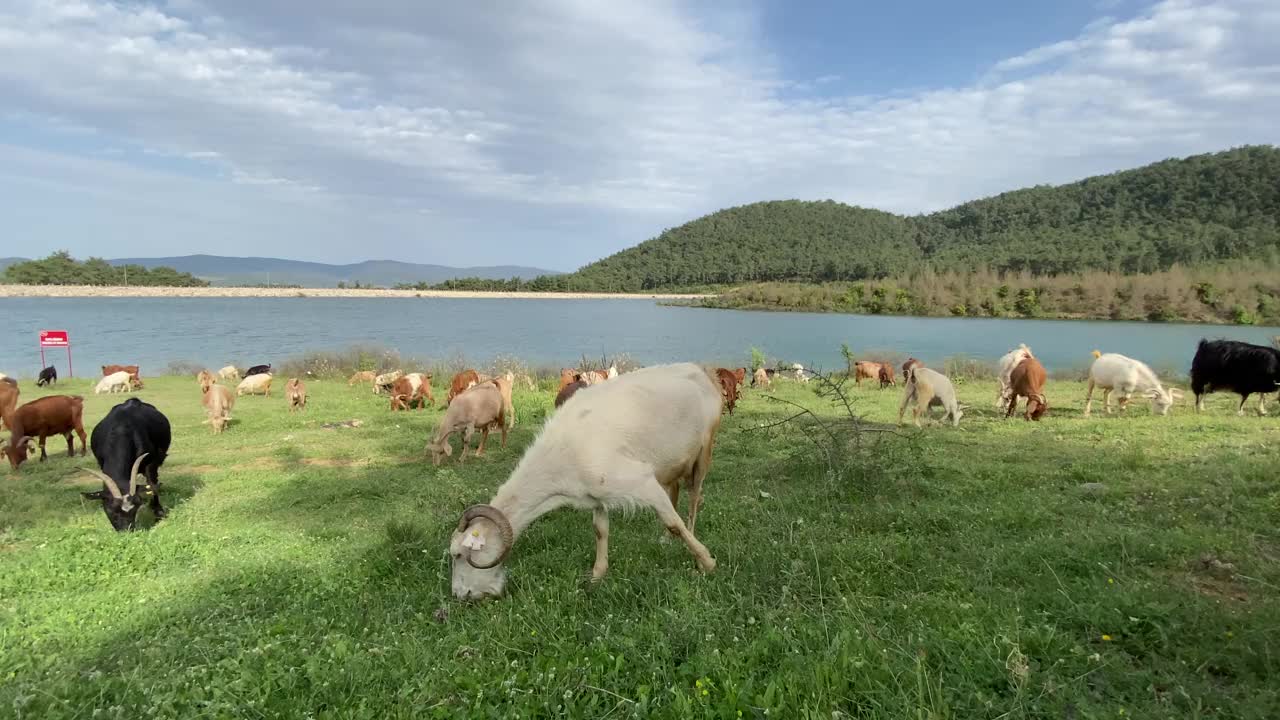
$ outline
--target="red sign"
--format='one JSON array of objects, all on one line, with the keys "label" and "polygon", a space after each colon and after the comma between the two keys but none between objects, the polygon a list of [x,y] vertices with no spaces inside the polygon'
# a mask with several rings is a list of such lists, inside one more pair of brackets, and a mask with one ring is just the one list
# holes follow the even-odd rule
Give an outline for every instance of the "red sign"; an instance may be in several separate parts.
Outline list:
[{"label": "red sign", "polygon": [[40,330],[39,335],[40,347],[69,347],[69,337],[67,331],[63,330]]}]

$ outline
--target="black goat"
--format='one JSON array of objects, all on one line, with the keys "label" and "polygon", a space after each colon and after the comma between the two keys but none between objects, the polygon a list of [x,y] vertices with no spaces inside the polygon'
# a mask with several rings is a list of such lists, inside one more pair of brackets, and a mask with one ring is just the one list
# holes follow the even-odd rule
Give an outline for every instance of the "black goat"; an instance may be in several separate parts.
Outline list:
[{"label": "black goat", "polygon": [[244,373],[244,377],[247,377],[258,374],[271,374],[271,367],[270,363],[265,365],[257,365],[249,367]]},{"label": "black goat", "polygon": [[55,366],[49,366],[40,371],[37,382],[37,386],[47,386],[52,384],[56,385],[58,378],[56,368]]},{"label": "black goat", "polygon": [[1243,407],[1250,394],[1259,393],[1259,414],[1265,415],[1265,394],[1280,390],[1280,350],[1264,346],[1229,340],[1206,341],[1202,339],[1193,360],[1191,370],[1191,387],[1196,397],[1196,412],[1203,410],[1203,395],[1220,390],[1234,392],[1242,396],[1237,413],[1243,415]]},{"label": "black goat", "polygon": [[101,471],[84,470],[103,481],[104,489],[91,493],[82,493],[86,498],[100,499],[108,519],[117,531],[133,529],[138,509],[146,496],[156,519],[162,519],[167,513],[161,505],[158,470],[166,459],[171,440],[171,430],[169,420],[152,405],[134,398],[117,405],[97,424],[92,433],[90,445]]}]

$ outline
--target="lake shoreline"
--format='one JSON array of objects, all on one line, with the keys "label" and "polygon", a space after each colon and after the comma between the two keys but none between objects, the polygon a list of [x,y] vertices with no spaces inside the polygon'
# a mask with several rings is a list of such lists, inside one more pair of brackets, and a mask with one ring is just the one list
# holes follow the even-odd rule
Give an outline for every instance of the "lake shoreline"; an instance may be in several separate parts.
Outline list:
[{"label": "lake shoreline", "polygon": [[421,298],[593,300],[612,299],[635,300],[699,300],[713,296],[697,294],[489,291],[431,290],[408,290],[365,288],[265,288],[241,287],[145,287],[33,285],[0,285],[0,298],[91,298],[95,297],[182,298]]}]

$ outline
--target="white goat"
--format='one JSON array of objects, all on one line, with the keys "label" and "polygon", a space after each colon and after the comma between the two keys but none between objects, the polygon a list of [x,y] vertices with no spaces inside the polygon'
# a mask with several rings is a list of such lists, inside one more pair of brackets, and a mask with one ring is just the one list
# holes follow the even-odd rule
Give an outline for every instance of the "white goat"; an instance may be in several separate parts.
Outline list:
[{"label": "white goat", "polygon": [[917,427],[921,426],[920,418],[923,414],[927,418],[929,407],[940,406],[946,410],[943,420],[950,418],[953,426],[958,426],[963,413],[957,399],[954,387],[947,377],[931,369],[920,366],[913,366],[909,371],[904,383],[904,393],[900,406],[898,417],[898,424],[902,424],[904,414],[908,405],[914,403],[912,408],[914,422]]},{"label": "white goat", "polygon": [[796,363],[791,366],[796,380],[803,383],[809,383],[809,378],[807,372],[801,364]]},{"label": "white goat", "polygon": [[235,400],[229,389],[224,386],[214,384],[205,386],[202,398],[202,402],[206,410],[208,417],[206,421],[212,425],[212,429],[215,434],[221,433],[231,418],[230,413],[234,406]]},{"label": "white goat", "polygon": [[269,397],[273,378],[272,374],[266,373],[260,373],[244,378],[237,387],[236,396],[247,394],[253,395],[261,393]]},{"label": "white goat", "polygon": [[771,387],[771,380],[766,369],[764,368],[757,368],[753,374],[752,385],[758,388],[767,388]]},{"label": "white goat", "polygon": [[127,371],[119,371],[103,377],[97,384],[94,390],[94,394],[109,393],[114,393],[120,391],[128,392],[132,390],[132,385],[130,375]]},{"label": "white goat", "polygon": [[[462,599],[501,595],[507,579],[503,562],[518,536],[537,518],[563,505],[592,510],[596,541],[592,580],[602,579],[608,567],[608,509],[652,506],[668,531],[685,542],[703,572],[715,570],[715,560],[693,533],[704,479],[710,467],[713,444],[720,420],[722,396],[719,384],[700,366],[688,363],[644,368],[579,394],[552,417],[489,504],[467,508],[450,542],[453,595]],[[676,509],[681,483],[689,490],[689,523],[686,527]]]},{"label": "white goat", "polygon": [[228,365],[219,370],[218,375],[219,373],[220,378],[238,381],[240,380],[240,373],[234,366]]},{"label": "white goat", "polygon": [[1090,368],[1087,395],[1083,414],[1087,418],[1091,413],[1092,398],[1095,386],[1102,388],[1105,412],[1111,414],[1110,394],[1114,391],[1118,393],[1118,403],[1122,411],[1126,409],[1131,396],[1135,391],[1145,395],[1152,400],[1152,413],[1158,415],[1167,415],[1169,408],[1183,395],[1179,389],[1163,387],[1155,373],[1146,364],[1126,356],[1114,353],[1103,354],[1094,350],[1095,359]]},{"label": "white goat", "polygon": [[399,369],[376,376],[373,382],[372,390],[373,394],[381,394],[384,390],[388,390],[391,385],[405,374]]},{"label": "white goat", "polygon": [[507,444],[507,427],[504,415],[505,402],[502,391],[496,382],[492,381],[472,386],[454,398],[437,428],[435,435],[427,445],[427,451],[431,453],[434,465],[439,465],[443,458],[453,455],[449,439],[454,432],[463,431],[463,441],[458,461],[462,462],[465,458],[474,431],[478,428],[482,431],[481,441],[476,451],[476,457],[482,456],[491,426],[500,425],[503,448]]},{"label": "white goat", "polygon": [[1024,360],[1033,356],[1028,346],[1021,343],[1018,347],[1001,357],[998,363],[998,370],[999,390],[995,404],[996,408],[1003,409],[1007,407],[1011,393],[1011,376],[1014,369]]}]

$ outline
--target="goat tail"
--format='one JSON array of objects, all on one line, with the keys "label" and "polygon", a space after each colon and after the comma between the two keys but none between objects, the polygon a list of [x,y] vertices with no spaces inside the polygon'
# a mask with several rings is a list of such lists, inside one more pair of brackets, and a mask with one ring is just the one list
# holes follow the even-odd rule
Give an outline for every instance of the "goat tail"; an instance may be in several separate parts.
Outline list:
[{"label": "goat tail", "polygon": [[1096,359],[1101,357],[1101,354],[1099,350],[1096,349],[1091,352],[1092,356]]}]

